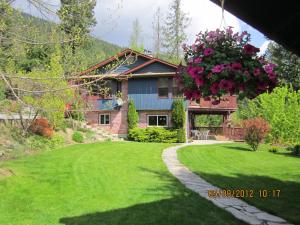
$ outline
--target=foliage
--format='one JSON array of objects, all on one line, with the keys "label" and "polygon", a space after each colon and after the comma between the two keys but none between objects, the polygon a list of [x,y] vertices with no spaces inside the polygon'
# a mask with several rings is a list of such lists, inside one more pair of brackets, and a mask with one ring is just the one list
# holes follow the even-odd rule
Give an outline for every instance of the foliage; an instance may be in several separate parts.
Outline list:
[{"label": "foliage", "polygon": [[261,95],[257,98],[253,100],[244,100],[239,104],[238,113],[238,117],[241,119],[246,119],[258,117],[262,117],[270,124],[271,130],[270,134],[268,138],[271,142],[275,143],[296,144],[300,139],[300,91],[296,91],[290,88],[286,87],[278,87],[271,93],[266,93]]},{"label": "foliage", "polygon": [[243,121],[242,125],[245,130],[245,137],[244,137],[247,144],[251,147],[253,151],[256,151],[260,142],[265,138],[269,131],[270,130],[269,125],[264,119],[258,117],[258,118],[251,119],[245,120]]},{"label": "foliage", "polygon": [[168,143],[175,143],[178,141],[177,138],[177,130],[168,130],[164,128],[156,127],[140,128],[135,127],[137,128],[130,129],[128,134],[131,140],[139,142],[149,142]]},{"label": "foliage", "polygon": [[300,88],[300,57],[295,54],[287,50],[282,46],[274,42],[271,42],[268,46],[267,52],[267,56],[269,60],[278,65],[278,74],[279,82],[282,84],[292,85],[295,90],[299,90]]},{"label": "foliage", "polygon": [[139,20],[136,18],[133,23],[132,28],[132,33],[130,37],[130,48],[139,52],[144,52],[144,47],[142,35],[142,29],[140,25]]},{"label": "foliage", "polygon": [[253,98],[264,92],[273,90],[277,83],[277,76],[274,69],[276,64],[269,63],[262,57],[258,57],[257,52],[260,50],[249,44],[250,36],[247,32],[237,33],[233,34],[233,29],[230,27],[225,30],[208,31],[199,33],[194,44],[190,46],[183,45],[187,67],[180,67],[178,71],[178,82],[183,88],[184,93],[187,99],[199,99],[203,97],[209,100],[211,96],[214,99],[213,104],[219,104],[222,96],[230,94],[231,95],[236,94],[240,98],[248,97]]},{"label": "foliage", "polygon": [[37,135],[32,135],[28,137],[26,141],[28,146],[30,150],[50,150],[58,148],[63,146],[65,142],[64,138],[61,136],[57,134],[54,134],[51,138],[47,138]]},{"label": "foliage", "polygon": [[61,0],[61,7],[58,11],[58,15],[60,19],[61,23],[60,23],[59,27],[66,35],[70,39],[69,44],[72,50],[72,53],[75,54],[76,48],[83,45],[91,29],[96,23],[94,16],[94,12],[93,10],[96,5],[96,1],[94,0],[85,1],[69,0]]},{"label": "foliage", "polygon": [[186,133],[185,128],[181,128],[177,129],[177,142],[180,143],[185,143],[186,141]]},{"label": "foliage", "polygon": [[44,137],[48,137],[48,138],[53,136],[53,130],[49,123],[47,119],[43,118],[38,118],[40,119],[35,119],[31,124],[29,128],[29,130],[33,133]]},{"label": "foliage", "polygon": [[293,146],[290,146],[287,150],[291,151],[293,155],[300,156],[300,144],[297,144]]},{"label": "foliage", "polygon": [[137,125],[139,118],[138,114],[135,107],[134,101],[131,99],[130,101],[129,99],[128,108],[128,116],[127,114],[128,128],[129,130],[135,128]]},{"label": "foliage", "polygon": [[185,31],[188,26],[190,22],[190,20],[187,15],[187,14],[182,11],[181,4],[181,0],[172,0],[172,1],[169,7],[169,12],[166,18],[165,24],[163,28],[163,46],[167,51],[168,54],[172,56],[176,59],[179,59],[181,54],[180,46],[187,38]]},{"label": "foliage", "polygon": [[84,138],[81,132],[75,131],[72,136],[72,140],[78,143],[83,143],[84,139]]},{"label": "foliage", "polygon": [[201,126],[214,127],[218,127],[222,125],[223,119],[221,115],[196,115],[195,120],[196,126]]},{"label": "foliage", "polygon": [[185,117],[186,119],[185,113],[184,100],[182,99],[177,99],[173,101],[172,110],[172,120],[174,128],[179,129],[184,127],[185,123]]}]

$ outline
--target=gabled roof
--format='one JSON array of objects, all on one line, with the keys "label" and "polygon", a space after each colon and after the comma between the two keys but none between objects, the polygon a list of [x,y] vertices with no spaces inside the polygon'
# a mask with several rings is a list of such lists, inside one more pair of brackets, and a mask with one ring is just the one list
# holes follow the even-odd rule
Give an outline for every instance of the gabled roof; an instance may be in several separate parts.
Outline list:
[{"label": "gabled roof", "polygon": [[[127,68],[123,66],[119,73],[119,75],[127,75],[135,72],[139,70],[155,63],[158,63],[163,65],[164,66],[170,67],[170,69],[174,69],[174,72],[178,67],[178,65],[153,57],[149,55],[143,54],[131,49],[127,48],[120,52],[115,56],[113,56],[107,59],[102,61],[91,67],[85,70],[80,73],[81,75],[85,75],[89,73],[98,69],[100,69],[113,62],[124,56],[133,54],[134,56],[144,58],[143,62],[139,63],[132,68],[129,67]],[[114,71],[118,71],[117,67]]]}]

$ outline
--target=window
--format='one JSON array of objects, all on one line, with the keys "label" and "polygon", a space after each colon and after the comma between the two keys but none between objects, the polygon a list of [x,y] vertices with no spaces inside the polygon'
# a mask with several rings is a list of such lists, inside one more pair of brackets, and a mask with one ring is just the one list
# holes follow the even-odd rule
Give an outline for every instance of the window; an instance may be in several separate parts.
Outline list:
[{"label": "window", "polygon": [[172,97],[174,98],[178,97],[182,97],[182,93],[179,88],[178,85],[178,81],[177,83],[176,79],[173,79],[172,86]]},{"label": "window", "polygon": [[148,115],[148,126],[168,126],[168,116],[166,115]]},{"label": "window", "polygon": [[109,125],[110,123],[110,115],[108,114],[100,114],[99,117],[99,124],[104,125]]},{"label": "window", "polygon": [[162,98],[168,98],[169,86],[169,82],[168,78],[159,78],[158,81],[158,96]]}]

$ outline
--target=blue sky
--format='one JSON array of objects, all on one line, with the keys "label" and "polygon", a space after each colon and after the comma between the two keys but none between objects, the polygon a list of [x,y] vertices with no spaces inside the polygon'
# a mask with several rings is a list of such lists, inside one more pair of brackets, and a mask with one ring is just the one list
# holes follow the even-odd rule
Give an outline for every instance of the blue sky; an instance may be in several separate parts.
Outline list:
[{"label": "blue sky", "polygon": [[[172,0],[97,0],[97,4],[95,8],[95,16],[98,24],[93,28],[92,35],[99,38],[112,43],[117,44],[123,47],[127,47],[129,43],[129,39],[132,29],[132,23],[137,18],[142,26],[142,34],[145,47],[151,50],[153,44],[151,40],[152,34],[152,25],[153,15],[158,7],[160,7],[164,17],[166,16],[168,7]],[[222,15],[222,9],[208,0],[182,0],[182,9],[191,19],[191,23],[187,30],[188,38],[187,43],[193,42],[197,33],[202,30],[212,30],[220,27]],[[227,26],[233,26],[236,31],[240,31],[247,30],[251,35],[251,43],[256,46],[262,48],[264,52],[268,42],[264,35],[229,13],[225,11],[225,22],[223,21]],[[16,0],[14,6],[26,12],[40,17],[44,17],[33,7],[24,0]],[[59,6],[59,0],[43,0],[55,11]],[[58,18],[53,14],[48,14],[47,18],[58,22]]]}]

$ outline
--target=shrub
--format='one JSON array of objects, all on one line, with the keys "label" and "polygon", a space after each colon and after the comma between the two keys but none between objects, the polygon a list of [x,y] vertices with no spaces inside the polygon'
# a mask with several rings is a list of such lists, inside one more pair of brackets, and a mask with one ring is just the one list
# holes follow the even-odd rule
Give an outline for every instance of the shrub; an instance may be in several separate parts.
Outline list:
[{"label": "shrub", "polygon": [[242,124],[242,125],[245,130],[245,140],[247,144],[251,147],[253,151],[256,151],[260,142],[263,140],[269,131],[270,130],[269,127],[268,123],[263,119],[261,118],[254,118],[256,119],[252,119],[244,120]]},{"label": "shrub", "polygon": [[184,128],[180,128],[182,129],[178,129],[177,132],[177,141],[180,143],[185,143],[186,141],[186,133]]},{"label": "shrub", "polygon": [[30,126],[29,129],[32,133],[45,137],[52,137],[53,133],[53,130],[49,123],[47,119],[43,118],[38,118],[40,119],[35,119]]},{"label": "shrub", "polygon": [[128,128],[129,130],[135,128],[137,126],[138,120],[139,119],[138,114],[135,107],[134,102],[133,100],[129,100],[128,107],[128,115],[127,119],[128,123]]},{"label": "shrub", "polygon": [[178,140],[177,135],[177,130],[169,130],[164,128],[154,127],[150,127],[145,129],[143,128],[134,128],[130,130],[129,129],[129,134],[130,138],[134,141],[141,142],[152,142],[171,143],[176,143]]},{"label": "shrub", "polygon": [[64,145],[65,141],[63,137],[57,134],[55,134],[50,138],[48,138],[37,135],[33,135],[28,138],[27,141],[27,146],[28,146],[30,150],[51,150],[60,147]]},{"label": "shrub", "polygon": [[269,150],[269,152],[276,153],[279,151],[279,148],[275,146],[272,146]]},{"label": "shrub", "polygon": [[177,99],[173,101],[172,110],[172,120],[174,128],[179,129],[183,128],[185,123],[185,110],[184,103],[183,99]]},{"label": "shrub", "polygon": [[84,139],[83,135],[81,135],[83,134],[77,131],[75,131],[72,136],[72,140],[78,143],[83,143]]}]

